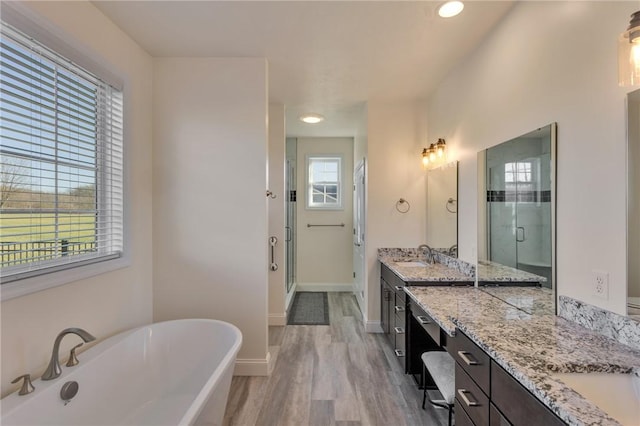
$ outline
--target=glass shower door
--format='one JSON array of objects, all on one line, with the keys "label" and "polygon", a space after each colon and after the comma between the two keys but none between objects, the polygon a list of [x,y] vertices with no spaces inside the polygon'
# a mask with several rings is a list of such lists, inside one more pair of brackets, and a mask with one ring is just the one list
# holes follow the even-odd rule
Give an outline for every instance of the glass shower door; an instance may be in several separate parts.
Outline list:
[{"label": "glass shower door", "polygon": [[504,265],[545,277],[547,281],[546,286],[551,286],[551,179],[550,140],[546,138],[525,138],[487,150],[487,179],[489,214],[488,230],[489,236],[489,260]]},{"label": "glass shower door", "polygon": [[296,277],[295,274],[296,263],[295,255],[296,251],[295,244],[296,210],[295,170],[295,160],[288,159],[286,163],[286,173],[285,180],[287,187],[286,216],[285,238],[286,264],[286,292],[289,293],[295,282]]}]

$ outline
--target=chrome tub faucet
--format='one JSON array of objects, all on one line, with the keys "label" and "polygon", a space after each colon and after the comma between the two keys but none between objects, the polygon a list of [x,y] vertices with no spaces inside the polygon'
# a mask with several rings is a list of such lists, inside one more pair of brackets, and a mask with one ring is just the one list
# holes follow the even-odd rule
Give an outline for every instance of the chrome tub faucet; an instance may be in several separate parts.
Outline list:
[{"label": "chrome tub faucet", "polygon": [[75,334],[82,338],[85,343],[87,343],[95,340],[96,338],[84,330],[79,328],[67,328],[58,334],[55,340],[50,361],[48,366],[41,378],[43,380],[51,380],[57,378],[61,373],[61,369],[59,359],[59,347],[63,337],[69,334]]}]

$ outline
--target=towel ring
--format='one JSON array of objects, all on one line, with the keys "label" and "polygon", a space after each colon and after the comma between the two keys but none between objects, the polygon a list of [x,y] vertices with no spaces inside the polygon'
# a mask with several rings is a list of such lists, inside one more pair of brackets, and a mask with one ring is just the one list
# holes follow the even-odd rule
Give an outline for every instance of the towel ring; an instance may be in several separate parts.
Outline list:
[{"label": "towel ring", "polygon": [[[408,212],[410,209],[410,203],[406,200],[402,198],[400,198],[397,202],[395,208],[396,206],[396,210],[403,214]],[[400,207],[404,205],[405,205],[406,203],[406,207]]]},{"label": "towel ring", "polygon": [[[448,212],[453,213],[457,213],[457,200],[452,198],[449,198],[445,206]],[[455,210],[450,209],[449,205],[455,205]]]}]

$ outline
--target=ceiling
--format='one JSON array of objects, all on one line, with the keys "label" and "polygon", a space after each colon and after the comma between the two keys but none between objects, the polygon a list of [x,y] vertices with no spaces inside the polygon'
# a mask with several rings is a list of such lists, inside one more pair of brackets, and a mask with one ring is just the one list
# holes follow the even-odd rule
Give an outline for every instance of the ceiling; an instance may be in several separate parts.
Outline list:
[{"label": "ceiling", "polygon": [[[154,57],[184,56],[189,57],[267,57],[269,64],[269,101],[286,105],[287,136],[354,136],[355,117],[364,102],[371,100],[424,100],[452,67],[474,48],[513,5],[513,1],[467,1],[463,13],[447,20],[437,17],[436,7],[443,2],[421,1],[325,1],[92,1],[94,5]],[[327,118],[324,122],[314,125],[302,124],[297,117],[304,112],[320,113]]]}]

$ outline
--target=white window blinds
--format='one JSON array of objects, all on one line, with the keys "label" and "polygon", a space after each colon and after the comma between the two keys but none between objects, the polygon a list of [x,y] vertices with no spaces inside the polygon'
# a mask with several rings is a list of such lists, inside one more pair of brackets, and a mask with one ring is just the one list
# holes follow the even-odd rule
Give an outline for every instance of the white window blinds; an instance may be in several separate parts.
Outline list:
[{"label": "white window blinds", "polygon": [[0,268],[2,283],[121,256],[123,246],[123,93],[3,22],[0,33]]}]

